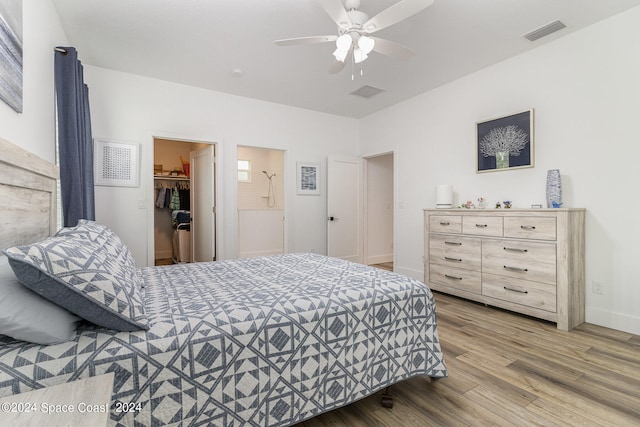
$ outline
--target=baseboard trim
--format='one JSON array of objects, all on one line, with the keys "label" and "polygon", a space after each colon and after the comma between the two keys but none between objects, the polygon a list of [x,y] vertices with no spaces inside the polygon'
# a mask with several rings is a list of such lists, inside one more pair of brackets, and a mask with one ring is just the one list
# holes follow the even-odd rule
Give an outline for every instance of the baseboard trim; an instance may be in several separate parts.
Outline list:
[{"label": "baseboard trim", "polygon": [[389,254],[387,255],[383,255],[369,256],[367,259],[367,265],[378,264],[384,263],[393,262],[393,254]]},{"label": "baseboard trim", "polygon": [[411,277],[421,282],[423,282],[424,278],[424,271],[422,270],[417,270],[404,267],[400,266],[394,265],[394,272],[406,275],[407,276]]},{"label": "baseboard trim", "polygon": [[637,335],[640,335],[640,317],[621,313],[617,313],[601,309],[600,308],[586,307],[585,314],[586,322],[605,327]]}]

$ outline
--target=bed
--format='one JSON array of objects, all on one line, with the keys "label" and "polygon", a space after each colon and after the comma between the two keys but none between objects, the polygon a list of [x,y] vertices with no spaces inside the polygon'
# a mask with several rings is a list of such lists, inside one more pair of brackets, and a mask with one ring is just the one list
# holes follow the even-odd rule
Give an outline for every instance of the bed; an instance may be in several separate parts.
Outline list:
[{"label": "bed", "polygon": [[[152,426],[161,425],[278,426],[291,425],[362,398],[412,376],[446,377],[447,373],[438,338],[433,296],[425,285],[406,276],[316,254],[293,254],[170,266],[135,268],[130,253],[115,234],[103,225],[83,220],[77,227],[56,232],[52,221],[55,211],[55,168],[1,140],[0,149],[15,153],[0,162],[0,197],[43,201],[37,205],[37,227],[26,233],[21,221],[4,218],[1,245],[22,285],[44,295],[52,280],[57,287],[54,295],[47,295],[53,305],[71,311],[72,320],[77,320],[73,338],[47,346],[0,335],[0,397],[112,372],[114,384],[110,416],[112,426]],[[100,290],[99,302],[91,299],[100,283],[109,283],[109,291]],[[116,411],[116,403],[134,404],[129,412]],[[23,210],[32,211],[32,204],[16,202]],[[76,300],[79,287],[87,294]],[[91,271],[93,279],[86,279],[87,271]]]}]

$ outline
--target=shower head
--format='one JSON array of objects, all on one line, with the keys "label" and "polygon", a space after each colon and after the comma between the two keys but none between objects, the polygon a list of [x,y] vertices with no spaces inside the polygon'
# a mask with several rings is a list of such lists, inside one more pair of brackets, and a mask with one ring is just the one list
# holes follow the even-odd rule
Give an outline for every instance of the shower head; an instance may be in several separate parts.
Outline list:
[{"label": "shower head", "polygon": [[267,171],[263,171],[265,170],[261,171],[266,175],[268,179],[270,179],[277,174],[275,174],[275,173],[271,175],[268,174]]}]

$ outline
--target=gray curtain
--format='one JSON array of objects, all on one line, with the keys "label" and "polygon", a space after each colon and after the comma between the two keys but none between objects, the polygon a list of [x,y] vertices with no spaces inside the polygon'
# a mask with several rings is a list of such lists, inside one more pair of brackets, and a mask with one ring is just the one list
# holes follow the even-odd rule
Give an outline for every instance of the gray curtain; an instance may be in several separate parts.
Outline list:
[{"label": "gray curtain", "polygon": [[76,49],[71,47],[58,47],[55,51],[55,80],[57,115],[58,146],[63,223],[65,227],[76,226],[79,219],[95,220],[94,184],[93,171],[93,150],[89,107],[88,88],[83,79],[83,68],[81,63],[78,59]]}]

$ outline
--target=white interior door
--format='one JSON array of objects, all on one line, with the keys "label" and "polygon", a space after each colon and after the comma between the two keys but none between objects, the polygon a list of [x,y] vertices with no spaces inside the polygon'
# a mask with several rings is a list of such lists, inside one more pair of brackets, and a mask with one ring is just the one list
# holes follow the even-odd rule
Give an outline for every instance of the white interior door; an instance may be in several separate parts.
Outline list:
[{"label": "white interior door", "polygon": [[329,156],[327,170],[327,186],[328,228],[327,232],[328,238],[328,255],[359,263],[363,263],[363,245],[362,241],[363,229],[363,159],[355,157]]},{"label": "white interior door", "polygon": [[210,146],[190,152],[190,205],[192,222],[191,226],[192,262],[202,262],[215,260],[216,236],[215,231],[215,155],[214,146]]}]

